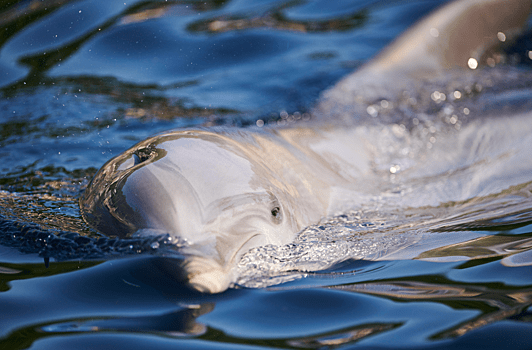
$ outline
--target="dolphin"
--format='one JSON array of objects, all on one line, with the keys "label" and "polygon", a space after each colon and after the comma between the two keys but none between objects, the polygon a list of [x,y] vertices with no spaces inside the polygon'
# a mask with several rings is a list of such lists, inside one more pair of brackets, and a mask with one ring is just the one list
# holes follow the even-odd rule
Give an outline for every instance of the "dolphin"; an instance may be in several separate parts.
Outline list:
[{"label": "dolphin", "polygon": [[[258,246],[290,244],[302,229],[349,206],[354,198],[360,203],[389,187],[389,174],[396,171],[387,165],[381,170],[378,165],[382,153],[375,143],[376,133],[367,127],[353,127],[363,117],[376,120],[372,106],[375,101],[391,101],[412,86],[421,86],[450,75],[469,73],[491,63],[500,50],[500,45],[518,34],[526,24],[532,5],[531,0],[459,0],[450,3],[431,14],[401,36],[372,61],[324,92],[313,111],[314,121],[280,128],[201,128],[172,131],[146,139],[106,163],[97,173],[80,199],[81,212],[87,223],[106,235],[123,237],[169,234],[184,257],[180,266],[189,285],[202,292],[215,293],[225,291],[236,279],[236,266],[244,253]],[[450,143],[470,141],[480,147],[483,142],[476,139],[476,132],[473,127],[460,139],[450,138]],[[420,169],[435,169],[439,166],[429,157],[412,161]],[[531,144],[529,127],[509,129]],[[483,191],[478,186],[476,193],[470,188],[461,192],[464,198]],[[443,157],[448,164],[459,163],[463,153],[453,158]],[[412,195],[410,205],[415,205],[420,196]],[[504,122],[496,125],[504,133]]]}]

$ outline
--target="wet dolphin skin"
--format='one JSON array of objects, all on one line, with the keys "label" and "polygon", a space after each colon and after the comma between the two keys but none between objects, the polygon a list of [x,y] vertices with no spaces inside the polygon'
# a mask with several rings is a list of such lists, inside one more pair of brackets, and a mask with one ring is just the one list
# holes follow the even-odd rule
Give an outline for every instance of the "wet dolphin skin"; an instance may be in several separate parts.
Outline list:
[{"label": "wet dolphin skin", "polygon": [[[303,228],[340,209],[346,198],[370,192],[381,184],[372,181],[376,153],[370,133],[353,126],[358,102],[364,112],[369,103],[379,98],[398,95],[410,84],[474,69],[485,60],[485,56],[497,51],[501,33],[510,38],[524,26],[530,11],[531,1],[515,0],[469,0],[453,2],[423,20],[402,36],[374,60],[324,93],[313,112],[317,121],[284,128],[219,128],[171,131],[145,140],[105,164],[96,175],[80,200],[81,211],[86,221],[104,234],[115,236],[170,234],[180,246],[184,259],[181,266],[191,286],[201,291],[215,293],[227,289],[236,278],[235,267],[242,255],[252,248],[265,245],[283,245],[291,242]],[[429,161],[420,161],[418,167],[438,167]],[[529,131],[523,122],[520,132],[525,136]],[[464,133],[463,139],[474,136]]]}]

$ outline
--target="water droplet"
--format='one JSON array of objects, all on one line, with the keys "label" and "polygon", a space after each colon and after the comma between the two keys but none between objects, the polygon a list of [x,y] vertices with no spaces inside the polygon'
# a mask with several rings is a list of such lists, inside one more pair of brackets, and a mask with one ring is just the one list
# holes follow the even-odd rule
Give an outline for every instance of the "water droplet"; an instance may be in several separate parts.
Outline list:
[{"label": "water droplet", "polygon": [[398,165],[394,165],[392,166],[391,166],[389,170],[391,174],[395,174],[396,173],[400,170],[400,166]]},{"label": "water droplet", "polygon": [[378,110],[372,105],[367,107],[367,112],[370,116],[375,117],[377,117],[378,113]]},{"label": "water droplet", "polygon": [[446,96],[445,93],[442,93],[438,91],[434,91],[431,95],[431,99],[436,102],[439,103],[446,100]]},{"label": "water droplet", "polygon": [[478,67],[478,63],[476,59],[474,58],[469,58],[468,63],[467,63],[469,68],[474,70],[475,69]]},{"label": "water droplet", "polygon": [[452,117],[450,119],[450,123],[454,125],[454,123],[455,125],[458,119],[456,115],[452,115]]}]

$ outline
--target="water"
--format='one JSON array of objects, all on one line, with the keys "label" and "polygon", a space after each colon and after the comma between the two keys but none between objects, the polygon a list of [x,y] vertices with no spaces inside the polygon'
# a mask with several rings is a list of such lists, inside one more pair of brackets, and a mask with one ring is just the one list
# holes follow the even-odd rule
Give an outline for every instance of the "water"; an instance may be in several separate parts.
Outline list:
[{"label": "water", "polygon": [[[309,112],[321,92],[374,55],[410,25],[446,1],[344,1],[332,5],[328,2],[189,1],[177,2],[47,1],[0,5],[0,77],[1,97],[0,204],[1,225],[0,266],[0,347],[9,349],[38,348],[292,348],[441,348],[526,349],[532,345],[532,284],[530,273],[532,226],[531,179],[525,166],[505,162],[493,173],[502,175],[500,191],[434,207],[405,209],[396,202],[450,192],[445,180],[389,188],[380,201],[346,210],[305,229],[292,246],[260,248],[244,257],[239,267],[241,275],[238,285],[219,295],[202,295],[183,286],[171,260],[158,253],[172,247],[163,237],[146,241],[104,239],[81,220],[77,198],[102,163],[152,134],[177,127],[224,125],[247,127],[261,120],[268,124],[283,124],[285,115]],[[515,79],[472,94],[468,108],[511,115],[530,110],[529,79],[514,85]],[[521,62],[510,69],[528,75],[529,34],[508,50]],[[476,163],[448,176],[459,184],[483,165]],[[355,252],[373,252],[378,260],[360,260]],[[383,157],[379,165],[385,173],[391,169],[388,157]],[[393,159],[398,167],[409,167],[405,159]],[[488,155],[502,160],[505,156],[488,149]],[[402,245],[401,256],[388,255]],[[423,259],[403,260],[409,254]]]}]

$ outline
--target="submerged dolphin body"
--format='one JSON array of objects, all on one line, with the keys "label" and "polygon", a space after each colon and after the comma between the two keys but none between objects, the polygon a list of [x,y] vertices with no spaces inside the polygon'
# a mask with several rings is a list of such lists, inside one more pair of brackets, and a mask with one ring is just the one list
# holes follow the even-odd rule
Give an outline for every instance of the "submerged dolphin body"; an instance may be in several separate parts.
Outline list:
[{"label": "submerged dolphin body", "polygon": [[[235,267],[242,255],[252,248],[268,244],[279,245],[290,243],[302,229],[339,210],[355,198],[360,202],[386,187],[390,177],[379,175],[378,160],[381,153],[374,143],[375,134],[366,127],[353,127],[354,115],[374,101],[399,95],[412,84],[444,76],[450,72],[462,72],[491,58],[503,33],[508,39],[522,28],[526,22],[531,6],[531,0],[469,0],[453,2],[422,21],[401,37],[373,61],[326,92],[314,111],[317,122],[292,128],[234,129],[222,128],[174,131],[147,139],[105,164],[96,175],[80,200],[81,211],[87,222],[105,234],[123,236],[134,234],[147,235],[166,233],[174,238],[185,258],[182,265],[189,284],[200,291],[217,292],[225,290],[235,279]],[[460,198],[438,198],[435,203],[416,195],[404,200],[409,206],[438,204],[446,200],[466,199],[470,196],[501,190],[504,185],[487,190],[481,178],[476,177],[476,185],[454,193]],[[509,133],[532,145],[527,119],[530,115],[523,115],[513,127],[497,120],[489,128],[496,128],[501,135]],[[476,155],[490,147],[477,137],[484,132],[473,123],[470,128],[448,138],[448,143],[468,143],[476,147]],[[438,167],[459,168],[467,153],[456,153],[454,157],[439,157],[446,165],[437,164],[429,157],[418,160],[414,167],[438,171]]]}]

